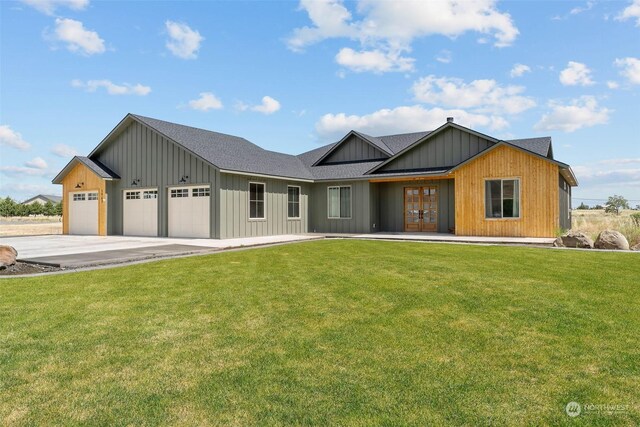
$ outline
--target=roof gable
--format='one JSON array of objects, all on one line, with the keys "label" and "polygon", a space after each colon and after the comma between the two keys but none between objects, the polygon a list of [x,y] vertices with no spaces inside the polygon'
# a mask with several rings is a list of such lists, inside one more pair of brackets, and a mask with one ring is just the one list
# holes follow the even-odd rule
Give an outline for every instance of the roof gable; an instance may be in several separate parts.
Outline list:
[{"label": "roof gable", "polygon": [[337,163],[356,162],[378,160],[390,157],[392,153],[388,147],[378,138],[352,130],[339,141],[329,148],[312,166],[330,163]]},{"label": "roof gable", "polygon": [[423,137],[399,152],[391,158],[370,170],[369,174],[380,173],[400,172],[441,169],[448,169],[483,150],[496,143],[496,139],[479,133],[453,123],[448,123]]},{"label": "roof gable", "polygon": [[100,178],[106,180],[110,180],[119,179],[119,176],[107,167],[97,160],[93,160],[87,157],[79,156],[74,156],[71,160],[58,174],[52,181],[53,184],[61,184],[64,177],[78,164],[82,164],[88,168],[89,170]]}]

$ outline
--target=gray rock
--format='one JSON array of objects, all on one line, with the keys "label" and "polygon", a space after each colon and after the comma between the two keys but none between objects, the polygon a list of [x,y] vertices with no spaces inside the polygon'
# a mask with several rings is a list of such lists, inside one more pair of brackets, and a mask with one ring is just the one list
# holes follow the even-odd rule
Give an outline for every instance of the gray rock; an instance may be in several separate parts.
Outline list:
[{"label": "gray rock", "polygon": [[640,251],[640,243],[639,243],[635,245],[630,248],[633,251]]},{"label": "gray rock", "polygon": [[594,247],[598,249],[608,249],[625,250],[629,250],[629,244],[627,240],[624,235],[617,231],[611,230],[603,230],[598,236],[595,242]]},{"label": "gray rock", "polygon": [[563,242],[562,237],[558,237],[553,243],[553,246],[556,247],[564,247],[564,246]]},{"label": "gray rock", "polygon": [[12,265],[16,264],[17,253],[16,249],[10,246],[4,245],[0,245],[0,268],[5,268]]},{"label": "gray rock", "polygon": [[575,248],[586,248],[590,249],[594,247],[594,243],[592,239],[584,233],[580,232],[575,232],[571,231],[561,237],[563,245],[566,247]]}]

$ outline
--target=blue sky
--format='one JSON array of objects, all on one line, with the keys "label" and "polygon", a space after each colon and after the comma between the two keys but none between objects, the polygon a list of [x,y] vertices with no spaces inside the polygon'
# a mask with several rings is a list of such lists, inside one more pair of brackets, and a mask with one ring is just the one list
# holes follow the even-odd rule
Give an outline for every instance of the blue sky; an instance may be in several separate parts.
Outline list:
[{"label": "blue sky", "polygon": [[50,181],[75,152],[85,155],[129,112],[242,136],[265,148],[295,154],[335,141],[352,128],[375,135],[433,129],[453,115],[458,123],[503,139],[552,135],[556,158],[572,165],[581,184],[574,192],[574,204],[586,199],[602,199],[616,192],[640,205],[640,1],[468,1],[270,1],[159,1],[24,0],[0,2],[0,194],[23,200],[36,193],[61,193]]}]

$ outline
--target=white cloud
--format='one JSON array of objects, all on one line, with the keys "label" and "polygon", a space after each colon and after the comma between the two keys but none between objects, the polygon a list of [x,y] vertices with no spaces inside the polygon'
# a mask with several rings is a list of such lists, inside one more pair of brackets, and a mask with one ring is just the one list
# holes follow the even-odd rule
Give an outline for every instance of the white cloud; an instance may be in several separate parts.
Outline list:
[{"label": "white cloud", "polygon": [[40,157],[36,157],[31,160],[24,163],[24,166],[15,166],[13,165],[0,167],[0,171],[6,175],[13,176],[41,176],[45,175],[49,173],[48,169],[47,171],[48,166],[45,160]]},{"label": "white cloud", "polygon": [[78,154],[78,151],[74,148],[68,145],[64,144],[57,144],[51,149],[51,153],[59,157],[66,158],[72,157]]},{"label": "white cloud", "polygon": [[53,15],[58,7],[65,7],[74,10],[82,10],[86,8],[89,4],[89,0],[22,0],[22,3],[32,7],[37,10],[48,15]]},{"label": "white cloud", "polygon": [[631,57],[627,57],[620,59],[616,59],[614,63],[616,66],[622,68],[620,74],[624,76],[632,84],[640,84],[640,59]]},{"label": "white cloud", "polygon": [[369,114],[361,115],[348,115],[344,113],[332,114],[325,114],[315,125],[317,134],[324,140],[336,139],[345,135],[349,130],[354,129],[374,135],[378,135],[431,130],[443,125],[448,117],[454,117],[456,123],[470,127],[475,127],[479,126],[488,127],[494,130],[500,130],[507,126],[506,121],[499,117],[471,113],[458,109],[447,110],[439,108],[428,109],[418,105],[412,106],[402,106],[391,109],[382,109]]},{"label": "white cloud", "polygon": [[222,109],[223,105],[220,99],[216,97],[213,93],[209,92],[202,92],[199,94],[199,98],[189,101],[188,104],[189,108],[196,110],[203,111],[208,111],[212,109]]},{"label": "white cloud", "polygon": [[281,106],[279,102],[275,99],[269,96],[263,96],[261,104],[247,107],[252,111],[259,112],[267,115],[272,114],[280,110]]},{"label": "white cloud", "polygon": [[443,50],[435,57],[436,61],[447,64],[452,62],[452,53],[448,50]]},{"label": "white cloud", "polygon": [[61,186],[48,183],[49,184],[35,184],[16,181],[3,180],[0,183],[0,193],[4,194],[8,194],[18,200],[25,200],[36,194],[42,194],[61,195]]},{"label": "white cloud", "polygon": [[406,72],[414,70],[414,59],[400,56],[400,52],[384,52],[378,49],[368,51],[364,50],[358,52],[350,48],[342,48],[335,57],[337,63],[344,67],[356,72],[372,72],[376,73],[393,72]]},{"label": "white cloud", "polygon": [[170,21],[169,20],[164,22],[170,38],[166,43],[166,47],[176,56],[183,59],[193,59],[197,58],[197,54],[202,42],[204,39],[197,30],[191,29],[187,24]]},{"label": "white cloud", "polygon": [[74,87],[83,89],[88,92],[95,92],[100,88],[104,88],[109,95],[131,95],[146,96],[151,92],[151,88],[138,83],[134,85],[128,83],[124,83],[119,85],[113,83],[109,80],[104,79],[102,80],[91,80],[84,82],[75,78],[70,84]]},{"label": "white cloud", "polygon": [[574,85],[587,86],[595,84],[591,78],[591,71],[585,64],[573,61],[569,61],[567,67],[560,72],[559,79],[562,84],[566,86],[576,86]]},{"label": "white cloud", "polygon": [[550,102],[551,112],[543,115],[540,121],[534,127],[535,130],[544,131],[552,131],[556,130],[566,132],[572,132],[585,127],[591,127],[596,125],[608,123],[609,117],[612,111],[604,107],[599,107],[596,99],[591,96],[583,96],[579,98],[572,100],[567,106],[554,101]]},{"label": "white cloud", "polygon": [[[357,12],[361,15],[361,19],[354,19],[351,13],[341,0],[300,0],[300,9],[307,12],[312,25],[295,29],[287,41],[288,47],[294,51],[301,51],[308,46],[330,38],[344,38],[356,41],[362,46],[360,52],[346,47],[341,50],[344,62],[355,62],[364,71],[383,72],[413,69],[413,59],[401,55],[405,52],[410,52],[413,39],[434,35],[442,35],[453,38],[470,31],[493,36],[495,40],[495,46],[501,47],[512,45],[519,32],[513,23],[510,15],[499,11],[494,0],[479,0],[462,2],[455,0],[426,1],[410,0],[398,2],[394,1],[359,0],[356,5]],[[375,63],[383,63],[385,66],[361,66],[362,62],[370,63],[375,55]]]},{"label": "white cloud", "polygon": [[15,131],[11,129],[9,125],[0,125],[0,146],[5,146],[15,148],[24,151],[28,150],[32,146],[27,142],[25,141],[20,133]]},{"label": "white cloud", "polygon": [[574,7],[574,8],[570,10],[570,14],[573,15],[579,14],[583,12],[588,11],[592,9],[594,5],[594,1],[588,1],[584,7]]},{"label": "white cloud", "polygon": [[42,158],[40,157],[36,157],[31,160],[26,162],[25,161],[25,166],[35,169],[40,169],[42,170],[47,169],[48,166],[46,161]]},{"label": "white cloud", "polygon": [[514,65],[510,72],[510,76],[513,78],[517,77],[521,77],[523,75],[528,72],[531,72],[531,68],[528,66],[524,64],[516,63],[518,64],[514,64]]},{"label": "white cloud", "polygon": [[67,49],[72,52],[78,52],[87,55],[99,54],[105,52],[105,47],[104,40],[99,36],[97,32],[85,29],[82,22],[66,18],[56,18],[55,23],[54,38],[59,41],[63,42],[67,44]]},{"label": "white cloud", "polygon": [[621,20],[636,19],[636,26],[640,26],[640,0],[634,0],[631,4],[624,9],[615,19]]},{"label": "white cloud", "polygon": [[466,83],[461,79],[448,77],[437,77],[430,75],[415,82],[412,89],[416,100],[424,103],[442,105],[447,107],[462,108],[472,108],[480,112],[485,112],[513,114],[517,114],[535,106],[535,101],[531,98],[520,95],[525,89],[521,86],[510,85],[502,86],[494,80],[476,80]]},{"label": "white cloud", "polygon": [[619,88],[619,83],[618,83],[614,81],[607,81],[607,83],[606,84],[609,89],[615,89]]}]

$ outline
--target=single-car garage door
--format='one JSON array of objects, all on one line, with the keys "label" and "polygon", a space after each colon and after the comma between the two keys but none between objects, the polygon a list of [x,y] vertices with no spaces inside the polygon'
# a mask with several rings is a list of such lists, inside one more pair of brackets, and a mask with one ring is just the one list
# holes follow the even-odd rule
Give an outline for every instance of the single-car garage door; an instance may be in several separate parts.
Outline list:
[{"label": "single-car garage door", "polygon": [[123,235],[130,236],[158,236],[158,193],[157,189],[142,189],[140,190],[124,190],[123,195]]},{"label": "single-car garage door", "polygon": [[90,191],[88,192],[69,192],[69,234],[84,235],[98,235],[98,191]]},{"label": "single-car garage door", "polygon": [[210,186],[186,186],[184,187],[175,187],[167,189],[169,194],[168,206],[168,236],[170,237],[210,238]]}]

